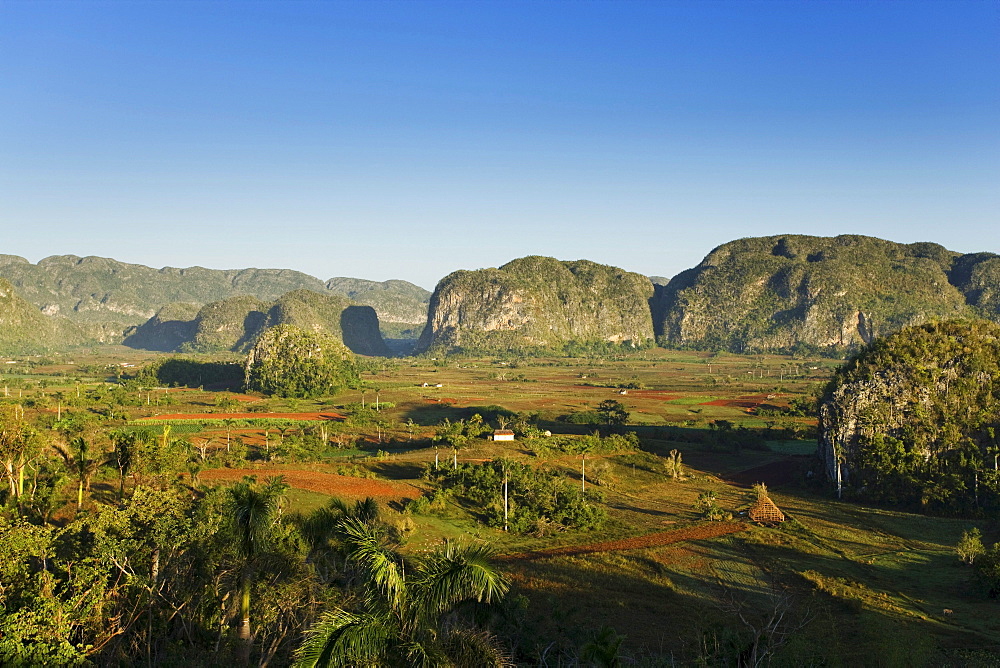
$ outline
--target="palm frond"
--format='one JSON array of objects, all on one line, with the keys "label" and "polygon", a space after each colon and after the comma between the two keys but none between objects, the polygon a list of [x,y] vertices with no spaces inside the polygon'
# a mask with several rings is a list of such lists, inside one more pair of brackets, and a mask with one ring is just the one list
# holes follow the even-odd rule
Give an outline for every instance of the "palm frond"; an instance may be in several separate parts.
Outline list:
[{"label": "palm frond", "polygon": [[343,521],[342,526],[348,550],[348,559],[357,565],[363,573],[371,588],[383,598],[391,609],[399,609],[406,595],[406,584],[398,555],[384,544],[384,532],[381,527],[368,525],[358,518],[348,518]]},{"label": "palm frond", "polygon": [[270,479],[261,489],[251,480],[246,479],[229,488],[230,498],[233,504],[233,518],[241,553],[249,559],[263,551],[281,496],[287,488],[281,480]]},{"label": "palm frond", "polygon": [[436,617],[464,601],[473,600],[490,603],[503,597],[509,589],[507,578],[493,568],[489,561],[494,551],[485,546],[471,546],[459,547],[449,544],[422,560],[412,583],[412,596],[422,615]]},{"label": "palm frond", "polygon": [[[453,665],[449,657],[442,649],[431,642],[410,641],[403,644],[401,648],[409,666],[416,668],[438,668]],[[456,664],[462,666],[473,666],[478,664]]]},{"label": "palm frond", "polygon": [[350,515],[350,508],[344,500],[338,497],[331,498],[326,507],[331,511],[335,511],[341,516],[346,516]]},{"label": "palm frond", "polygon": [[353,515],[359,519],[367,523],[373,522],[379,518],[380,510],[377,501],[371,497],[367,497],[362,501],[357,501],[355,507]]},{"label": "palm frond", "polygon": [[298,668],[311,668],[321,666],[349,666],[354,667],[382,665],[392,641],[397,635],[392,617],[379,615],[354,614],[338,608],[323,613],[320,618],[306,633],[302,645],[296,650],[294,664]]},{"label": "palm frond", "polygon": [[321,507],[298,521],[301,533],[313,550],[318,549],[322,547],[337,534],[342,516],[330,507]]}]

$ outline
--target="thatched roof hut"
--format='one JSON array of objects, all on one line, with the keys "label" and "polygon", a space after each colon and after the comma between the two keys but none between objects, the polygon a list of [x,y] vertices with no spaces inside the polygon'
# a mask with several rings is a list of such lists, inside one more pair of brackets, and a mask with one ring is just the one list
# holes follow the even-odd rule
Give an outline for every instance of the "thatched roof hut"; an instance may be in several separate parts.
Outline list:
[{"label": "thatched roof hut", "polygon": [[748,515],[751,520],[763,524],[771,524],[785,521],[785,516],[772,500],[767,496],[760,496],[754,503],[748,511]]}]

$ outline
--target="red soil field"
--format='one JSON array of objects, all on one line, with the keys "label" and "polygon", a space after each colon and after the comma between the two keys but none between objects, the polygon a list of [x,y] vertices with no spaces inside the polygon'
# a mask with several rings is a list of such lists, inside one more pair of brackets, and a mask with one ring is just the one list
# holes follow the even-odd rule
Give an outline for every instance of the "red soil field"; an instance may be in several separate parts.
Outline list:
[{"label": "red soil field", "polygon": [[213,413],[191,414],[165,414],[142,418],[137,421],[148,420],[211,420],[234,419],[279,419],[309,421],[336,420],[344,420],[346,416],[331,412],[321,413]]},{"label": "red soil field", "polygon": [[377,498],[418,498],[422,491],[410,485],[380,480],[373,480],[320,472],[300,470],[256,469],[230,469],[225,468],[202,471],[198,477],[205,481],[240,481],[244,476],[255,475],[259,480],[278,475],[284,476],[285,482],[295,488],[334,496],[361,499],[369,496]]},{"label": "red soil field", "polygon": [[733,522],[706,523],[697,526],[650,534],[628,539],[556,548],[501,556],[500,561],[522,561],[564,556],[571,556],[594,553],[646,548],[663,546],[683,541],[713,538],[746,530],[746,524]]}]

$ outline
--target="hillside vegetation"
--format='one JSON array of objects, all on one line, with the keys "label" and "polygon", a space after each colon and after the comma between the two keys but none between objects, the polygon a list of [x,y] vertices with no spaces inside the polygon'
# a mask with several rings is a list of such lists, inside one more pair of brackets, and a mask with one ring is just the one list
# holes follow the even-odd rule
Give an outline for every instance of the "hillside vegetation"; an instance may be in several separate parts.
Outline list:
[{"label": "hillside vegetation", "polygon": [[[739,239],[716,248],[695,268],[677,275],[665,288],[659,288],[654,306],[660,339],[665,345],[750,352],[789,350],[802,347],[842,349],[858,346],[905,326],[937,318],[965,317],[972,313],[967,296],[986,309],[995,305],[995,296],[982,284],[990,282],[991,259],[978,257],[971,259],[932,243],[900,244],[870,237],[846,235],[831,238],[794,235]],[[955,265],[966,266],[967,279],[956,287],[949,278]]]},{"label": "hillside vegetation", "polygon": [[53,318],[45,315],[18,295],[8,280],[0,278],[0,353],[6,354],[17,353],[36,353],[96,341],[82,328],[62,318]]},{"label": "hillside vegetation", "polygon": [[[99,257],[54,256],[33,264],[18,256],[0,255],[0,276],[8,279],[17,293],[45,315],[68,318],[78,329],[48,323],[40,329],[38,346],[64,348],[85,341],[126,344],[154,350],[246,350],[263,328],[288,320],[340,334],[354,351],[370,355],[403,355],[431,350],[533,353],[558,350],[571,354],[613,346],[642,346],[655,338],[664,347],[749,353],[772,352],[820,353],[840,356],[900,328],[937,319],[980,317],[1000,321],[1000,256],[990,253],[959,254],[934,243],[903,244],[860,235],[825,237],[784,235],[736,240],[715,248],[699,265],[672,278],[648,277],[585,260],[570,262],[535,256],[513,260],[500,268],[453,272],[440,281],[433,294],[404,280],[374,281],[336,276],[324,282],[300,272],[276,269],[211,270],[198,267],[155,269]],[[373,316],[367,309],[347,307],[372,307],[385,341],[369,334]],[[52,326],[65,333],[46,339]]]},{"label": "hillside vegetation", "polygon": [[498,268],[453,272],[439,283],[431,299],[427,323],[417,349],[506,350],[560,348],[569,343],[603,343],[644,345],[654,337],[648,302],[653,293],[652,283],[647,277],[620,269],[583,260],[566,262],[546,257],[530,256],[515,260]]},{"label": "hillside vegetation", "polygon": [[824,394],[820,410],[820,452],[828,477],[858,497],[933,511],[967,515],[994,515],[1000,508],[1000,331],[1000,325],[987,321],[931,323],[904,329],[876,341],[837,373]]},{"label": "hillside vegetation", "polygon": [[414,284],[399,280],[391,280],[380,282],[344,277],[336,277],[328,280],[325,285],[326,289],[333,293],[342,294],[357,303],[373,307],[378,314],[380,322],[384,324],[394,323],[410,325],[423,325],[426,321],[430,292]]}]

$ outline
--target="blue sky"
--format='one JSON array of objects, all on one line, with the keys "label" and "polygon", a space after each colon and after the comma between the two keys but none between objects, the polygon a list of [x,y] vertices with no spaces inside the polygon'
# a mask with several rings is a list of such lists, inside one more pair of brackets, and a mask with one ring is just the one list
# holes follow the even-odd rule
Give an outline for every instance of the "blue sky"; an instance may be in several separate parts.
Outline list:
[{"label": "blue sky", "polygon": [[155,266],[284,267],[326,277],[401,278],[429,287],[454,269],[494,266],[530,253],[603,262],[648,274],[669,276],[698,263],[710,249],[733,238],[787,233],[872,235],[904,242],[931,240],[962,252],[1000,249],[1000,2],[893,2],[515,2],[57,2],[0,0],[0,251],[37,260],[52,254],[100,255]]}]

